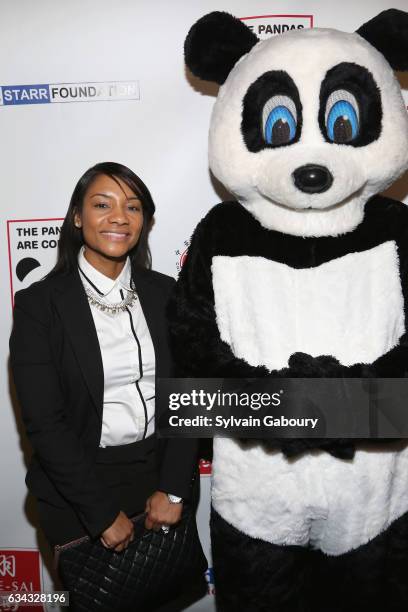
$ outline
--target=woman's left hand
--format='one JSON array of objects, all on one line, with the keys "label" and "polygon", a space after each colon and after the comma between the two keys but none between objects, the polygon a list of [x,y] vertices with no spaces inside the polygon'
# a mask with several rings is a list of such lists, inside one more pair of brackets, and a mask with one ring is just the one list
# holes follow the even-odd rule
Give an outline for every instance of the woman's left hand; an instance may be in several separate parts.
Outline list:
[{"label": "woman's left hand", "polygon": [[178,522],[181,517],[183,507],[183,503],[175,504],[170,503],[168,499],[167,494],[161,491],[155,491],[147,500],[145,510],[147,512],[147,516],[145,520],[145,527],[157,531],[161,528],[162,525],[172,525]]}]

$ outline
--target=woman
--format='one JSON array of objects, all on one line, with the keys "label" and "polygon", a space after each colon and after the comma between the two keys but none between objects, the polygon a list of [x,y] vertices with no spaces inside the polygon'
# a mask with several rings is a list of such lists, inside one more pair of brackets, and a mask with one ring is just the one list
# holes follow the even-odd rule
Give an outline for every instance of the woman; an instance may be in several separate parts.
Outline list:
[{"label": "woman", "polygon": [[12,371],[26,429],[35,453],[26,478],[27,486],[37,499],[40,522],[50,545],[60,545],[84,535],[100,538],[103,545],[116,551],[122,551],[133,537],[133,526],[128,517],[147,510],[146,527],[156,529],[177,523],[181,516],[183,502],[190,497],[196,470],[196,443],[192,440],[157,440],[155,434],[155,378],[170,376],[172,371],[165,319],[165,306],[174,282],[172,278],[150,270],[150,255],[147,238],[155,207],[149,191],[140,178],[124,166],[111,162],[98,164],[84,173],[75,188],[61,231],[57,264],[47,277],[15,295],[14,324],[10,342]]}]

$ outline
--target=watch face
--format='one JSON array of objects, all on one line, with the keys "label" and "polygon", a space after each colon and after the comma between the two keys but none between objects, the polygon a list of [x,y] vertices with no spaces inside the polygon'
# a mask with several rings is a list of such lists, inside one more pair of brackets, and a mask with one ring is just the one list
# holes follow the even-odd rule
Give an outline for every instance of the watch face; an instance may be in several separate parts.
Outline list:
[{"label": "watch face", "polygon": [[171,494],[168,494],[168,498],[171,504],[172,503],[180,503],[182,502],[182,498]]}]

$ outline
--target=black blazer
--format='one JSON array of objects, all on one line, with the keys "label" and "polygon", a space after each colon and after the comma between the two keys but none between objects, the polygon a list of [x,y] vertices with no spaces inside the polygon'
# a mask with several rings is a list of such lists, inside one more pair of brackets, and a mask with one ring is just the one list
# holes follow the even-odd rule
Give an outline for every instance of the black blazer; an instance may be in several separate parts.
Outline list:
[{"label": "black blazer", "polygon": [[[10,341],[11,366],[17,393],[28,437],[35,452],[27,473],[26,484],[34,495],[60,507],[70,503],[92,537],[98,535],[112,523],[120,510],[107,496],[94,471],[94,465],[101,434],[104,385],[102,358],[90,307],[78,271],[76,270],[68,275],[60,275],[37,282],[15,294],[14,323]],[[134,269],[132,275],[154,345],[156,358],[156,377],[172,376],[172,363],[167,337],[165,309],[169,294],[174,285],[174,279],[154,271]],[[189,439],[158,439],[160,464],[158,489],[185,498],[189,497],[197,463],[197,441]]]}]

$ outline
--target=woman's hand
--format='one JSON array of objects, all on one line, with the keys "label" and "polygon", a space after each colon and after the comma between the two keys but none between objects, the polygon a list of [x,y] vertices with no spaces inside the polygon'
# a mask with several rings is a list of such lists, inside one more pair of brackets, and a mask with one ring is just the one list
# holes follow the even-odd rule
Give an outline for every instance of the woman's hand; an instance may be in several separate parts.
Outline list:
[{"label": "woman's hand", "polygon": [[170,503],[168,499],[167,494],[161,491],[157,491],[147,499],[145,510],[147,512],[147,516],[145,520],[145,527],[157,531],[161,528],[162,525],[172,525],[178,522],[181,517],[183,507],[183,503],[175,504]]},{"label": "woman's hand", "polygon": [[117,552],[124,550],[133,539],[134,535],[133,536],[134,529],[133,524],[129,519],[124,512],[120,511],[112,525],[103,532],[100,538],[103,545],[107,548],[115,550]]}]

